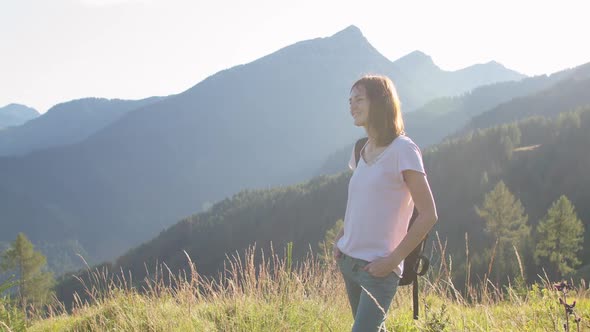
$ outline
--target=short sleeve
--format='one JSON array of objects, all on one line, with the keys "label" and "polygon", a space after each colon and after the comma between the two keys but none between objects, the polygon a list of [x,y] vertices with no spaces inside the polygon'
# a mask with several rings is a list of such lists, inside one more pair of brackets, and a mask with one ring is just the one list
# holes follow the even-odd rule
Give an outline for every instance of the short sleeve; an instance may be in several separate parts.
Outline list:
[{"label": "short sleeve", "polygon": [[356,168],[357,162],[356,164],[355,153],[355,148],[353,145],[353,147],[350,159],[348,165],[349,169],[353,170],[353,172]]},{"label": "short sleeve", "polygon": [[398,156],[398,168],[400,173],[406,170],[413,170],[421,173],[426,174],[424,167],[422,158],[422,154],[418,146],[411,140],[406,140],[408,141],[404,141],[400,148],[400,152]]}]

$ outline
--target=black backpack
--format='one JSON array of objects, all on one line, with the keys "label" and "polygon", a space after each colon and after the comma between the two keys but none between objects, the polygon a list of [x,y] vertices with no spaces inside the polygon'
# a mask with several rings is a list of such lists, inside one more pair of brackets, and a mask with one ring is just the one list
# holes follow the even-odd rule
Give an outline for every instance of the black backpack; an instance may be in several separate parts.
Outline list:
[{"label": "black backpack", "polygon": [[[427,234],[419,245],[403,260],[403,275],[399,282],[399,286],[404,286],[412,284],[413,288],[413,318],[418,319],[419,308],[418,295],[418,276],[423,276],[427,271],[429,267],[429,259],[423,255],[427,237]],[[369,138],[365,137],[358,140],[355,145],[355,162],[357,166],[361,156],[361,151]],[[415,207],[407,229],[411,228],[418,215],[418,211]]]}]

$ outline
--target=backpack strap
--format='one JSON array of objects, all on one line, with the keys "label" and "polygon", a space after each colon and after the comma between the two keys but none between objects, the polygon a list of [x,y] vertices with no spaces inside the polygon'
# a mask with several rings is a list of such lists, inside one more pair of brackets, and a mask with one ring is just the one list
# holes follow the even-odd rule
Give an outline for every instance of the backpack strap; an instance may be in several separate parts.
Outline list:
[{"label": "backpack strap", "polygon": [[361,154],[362,147],[363,148],[368,140],[368,137],[366,137],[359,139],[355,144],[355,151],[354,149],[355,155],[355,165],[357,165],[357,167],[360,160]]},{"label": "backpack strap", "polygon": [[[425,256],[422,253],[424,249],[428,235],[428,233],[421,242],[413,251],[417,251],[418,255],[414,266],[408,266],[404,265],[404,269],[411,268],[414,272],[411,280],[412,286],[413,317],[414,320],[418,320],[419,316],[419,289],[418,276],[422,276],[426,274],[429,266],[429,259]],[[408,230],[412,227],[414,223],[418,216],[418,211],[415,206],[408,226]]]},{"label": "backpack strap", "polygon": [[418,297],[419,293],[418,280],[418,275],[415,275],[412,283],[413,303],[413,318],[414,320],[418,320],[419,312],[419,301]]}]

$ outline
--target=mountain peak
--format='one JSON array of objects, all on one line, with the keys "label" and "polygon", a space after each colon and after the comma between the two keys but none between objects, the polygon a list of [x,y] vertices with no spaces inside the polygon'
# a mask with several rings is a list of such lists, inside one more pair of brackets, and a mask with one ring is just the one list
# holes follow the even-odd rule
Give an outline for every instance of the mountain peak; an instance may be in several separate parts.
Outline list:
[{"label": "mountain peak", "polygon": [[404,56],[397,60],[403,60],[412,59],[413,61],[426,62],[433,62],[431,56],[428,55],[421,51],[417,50],[414,51]]},{"label": "mountain peak", "polygon": [[458,72],[463,74],[468,73],[468,75],[478,76],[483,77],[485,76],[491,78],[496,77],[489,82],[512,81],[519,80],[527,76],[515,71],[510,69],[506,67],[502,64],[494,60],[492,60],[485,63],[481,63],[475,64],[457,71]]},{"label": "mountain peak", "polygon": [[389,62],[389,61],[375,49],[363,34],[361,30],[356,25],[351,25],[327,38],[322,38],[320,39],[328,41],[332,48],[336,47],[335,51],[342,54],[357,54],[357,56],[363,52],[366,56],[368,53],[372,57]]},{"label": "mountain peak", "polygon": [[477,64],[473,66],[483,66],[487,67],[496,68],[507,69],[505,66],[498,62],[494,60],[492,60],[485,63]]},{"label": "mountain peak", "polygon": [[402,57],[395,61],[395,64],[402,68],[410,69],[421,68],[438,68],[434,63],[432,57],[418,50],[416,50]]},{"label": "mountain peak", "polygon": [[355,38],[365,38],[361,31],[358,27],[354,25],[351,25],[346,28],[338,32],[332,36],[332,38],[337,37]]},{"label": "mountain peak", "polygon": [[9,104],[3,107],[0,107],[0,112],[6,112],[4,113],[13,112],[25,112],[27,113],[39,115],[38,111],[32,108],[22,104],[12,103]]},{"label": "mountain peak", "polygon": [[0,108],[0,128],[10,126],[17,126],[22,124],[40,115],[38,111],[34,109],[27,106],[20,104],[12,103]]}]

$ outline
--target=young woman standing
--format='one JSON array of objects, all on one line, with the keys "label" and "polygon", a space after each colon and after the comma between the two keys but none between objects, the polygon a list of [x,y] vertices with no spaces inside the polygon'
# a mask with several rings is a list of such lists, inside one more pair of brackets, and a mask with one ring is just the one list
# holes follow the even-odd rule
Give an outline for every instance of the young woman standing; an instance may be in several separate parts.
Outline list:
[{"label": "young woman standing", "polygon": [[[384,76],[365,76],[353,84],[350,94],[350,110],[355,125],[364,127],[369,138],[356,161],[354,150],[349,165],[354,172],[349,183],[348,198],[343,229],[337,237],[334,247],[334,255],[344,279],[349,300],[354,318],[353,332],[367,332],[381,329],[388,309],[396,292],[398,282],[403,271],[402,261],[421,241],[437,221],[436,206],[427,179],[420,150],[414,142],[405,135],[399,99],[392,81]],[[408,225],[415,205],[419,214],[410,231]]]}]

